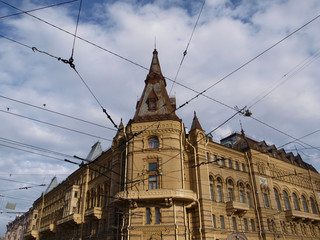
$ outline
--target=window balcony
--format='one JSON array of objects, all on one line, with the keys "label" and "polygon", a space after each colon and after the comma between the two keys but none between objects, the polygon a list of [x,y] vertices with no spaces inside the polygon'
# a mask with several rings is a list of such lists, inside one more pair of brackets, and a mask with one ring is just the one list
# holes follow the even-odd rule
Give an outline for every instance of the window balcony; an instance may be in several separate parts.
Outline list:
[{"label": "window balcony", "polygon": [[90,209],[87,209],[85,212],[85,218],[95,218],[99,220],[101,219],[102,215],[102,208],[100,207],[94,207]]},{"label": "window balcony", "polygon": [[47,225],[43,227],[40,228],[40,232],[42,233],[43,232],[47,232],[45,231],[50,232],[55,232],[56,230],[56,225],[54,224],[51,224]]},{"label": "window balcony", "polygon": [[57,225],[74,225],[82,223],[82,221],[81,214],[72,214],[70,215],[65,217],[58,221],[57,220]]},{"label": "window balcony", "polygon": [[27,231],[24,236],[25,236],[26,239],[38,239],[39,237],[39,232],[36,230],[29,230],[31,231]]},{"label": "window balcony", "polygon": [[287,219],[292,219],[298,221],[308,221],[313,222],[315,221],[320,222],[320,216],[317,214],[315,214],[307,212],[295,210],[290,209],[292,210],[286,210],[285,213]]},{"label": "window balcony", "polygon": [[124,200],[138,201],[139,200],[151,200],[158,201],[156,200],[163,201],[170,205],[172,201],[172,199],[185,202],[191,204],[195,202],[196,200],[196,193],[190,190],[178,189],[149,189],[151,190],[129,191],[124,191],[120,192],[115,195],[115,199],[114,201],[119,203],[123,201]]},{"label": "window balcony", "polygon": [[226,203],[226,207],[227,215],[231,216],[232,215],[234,214],[242,216],[249,210],[249,205],[246,203],[239,202],[235,201],[230,201]]}]

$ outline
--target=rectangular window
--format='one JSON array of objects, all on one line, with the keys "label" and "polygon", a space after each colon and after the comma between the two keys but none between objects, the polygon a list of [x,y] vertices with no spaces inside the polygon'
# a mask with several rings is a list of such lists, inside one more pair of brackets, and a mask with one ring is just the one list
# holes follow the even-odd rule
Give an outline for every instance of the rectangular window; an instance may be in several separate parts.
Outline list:
[{"label": "rectangular window", "polygon": [[231,168],[233,168],[232,164],[232,160],[230,158],[228,161],[229,165],[229,168],[233,169]]},{"label": "rectangular window", "polygon": [[244,163],[242,163],[242,171],[245,172],[246,172],[246,167]]},{"label": "rectangular window", "polygon": [[206,161],[209,162],[210,160],[210,155],[208,151],[206,154]]},{"label": "rectangular window", "polygon": [[264,193],[264,199],[266,208],[267,207],[269,207],[269,205],[268,194],[266,193]]},{"label": "rectangular window", "polygon": [[157,171],[157,163],[149,163],[149,171]]},{"label": "rectangular window", "polygon": [[225,228],[224,218],[225,217],[221,215],[220,218],[220,228],[223,229]]},{"label": "rectangular window", "polygon": [[248,222],[246,218],[244,218],[243,221],[244,221],[244,225],[245,231],[249,231],[248,224]]},{"label": "rectangular window", "polygon": [[155,208],[155,224],[160,224],[161,220],[160,208],[159,210],[159,208]]},{"label": "rectangular window", "polygon": [[239,162],[237,161],[235,162],[236,170],[239,170]]},{"label": "rectangular window", "polygon": [[146,224],[150,224],[151,222],[151,212],[150,208],[146,208]]},{"label": "rectangular window", "polygon": [[214,214],[212,214],[213,227],[216,228],[216,219]]},{"label": "rectangular window", "polygon": [[236,231],[237,229],[237,224],[236,217],[232,217],[233,230]]},{"label": "rectangular window", "polygon": [[224,168],[225,164],[225,159],[223,158],[221,158],[221,164]]},{"label": "rectangular window", "polygon": [[246,192],[247,198],[247,202],[250,208],[251,207],[252,207],[251,203],[250,192]]},{"label": "rectangular window", "polygon": [[222,194],[221,187],[219,184],[217,187],[217,200],[218,202],[222,202]]},{"label": "rectangular window", "polygon": [[74,194],[74,198],[77,198],[78,196],[78,191],[75,191]]},{"label": "rectangular window", "polygon": [[155,175],[150,175],[149,178],[149,189],[157,189],[157,176]]},{"label": "rectangular window", "polygon": [[240,190],[240,202],[244,203],[244,191],[242,190]]},{"label": "rectangular window", "polygon": [[211,200],[214,200],[214,192],[213,188],[214,188],[213,184],[210,184],[210,194]]},{"label": "rectangular window", "polygon": [[214,155],[213,159],[215,164],[219,164],[218,163],[217,155]]},{"label": "rectangular window", "polygon": [[255,228],[255,223],[254,219],[251,219],[251,229],[252,231],[256,231]]}]

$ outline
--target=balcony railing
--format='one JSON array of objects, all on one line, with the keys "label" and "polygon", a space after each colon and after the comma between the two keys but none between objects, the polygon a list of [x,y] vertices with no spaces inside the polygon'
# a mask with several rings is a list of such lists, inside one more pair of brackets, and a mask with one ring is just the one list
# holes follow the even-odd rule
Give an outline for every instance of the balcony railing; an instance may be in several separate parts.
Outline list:
[{"label": "balcony railing", "polygon": [[57,221],[57,225],[72,224],[78,224],[82,223],[82,221],[81,214],[73,214],[71,215],[70,215],[61,219],[62,220]]},{"label": "balcony railing", "polygon": [[25,236],[26,239],[38,239],[39,235],[39,232],[36,230],[29,230],[31,231],[27,231],[24,236]]},{"label": "balcony railing", "polygon": [[246,203],[239,202],[235,201],[230,201],[226,203],[226,210],[228,215],[232,215],[235,214],[243,216],[249,209],[249,205]]},{"label": "balcony railing", "polygon": [[320,216],[316,214],[314,214],[307,212],[300,211],[290,209],[292,210],[288,210],[284,213],[286,213],[286,218],[295,220],[300,221],[315,221],[320,222]]},{"label": "balcony railing", "polygon": [[47,231],[51,232],[55,232],[56,228],[55,224],[50,224],[48,225],[47,225],[43,227],[40,228],[40,232],[44,232]]},{"label": "balcony railing", "polygon": [[196,193],[191,190],[177,189],[149,189],[151,190],[131,191],[124,191],[120,192],[115,195],[115,201],[128,200],[164,200],[168,202],[169,201],[170,203],[170,199],[180,200],[182,201],[191,203],[196,201]]}]

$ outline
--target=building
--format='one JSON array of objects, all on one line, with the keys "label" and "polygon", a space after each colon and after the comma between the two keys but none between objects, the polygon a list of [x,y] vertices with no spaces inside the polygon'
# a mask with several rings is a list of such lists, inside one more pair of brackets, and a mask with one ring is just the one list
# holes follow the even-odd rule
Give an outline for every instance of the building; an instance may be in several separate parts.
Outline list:
[{"label": "building", "polygon": [[24,237],[28,239],[52,240],[57,239],[124,239],[136,240],[163,239],[190,240],[196,239],[205,240],[240,239],[245,240],[270,239],[320,239],[320,176],[312,166],[305,163],[300,157],[268,145],[263,141],[259,142],[247,137],[244,132],[233,134],[217,143],[207,136],[195,113],[190,131],[186,132],[184,122],[175,114],[176,106],[175,99],[168,96],[166,89],[166,81],[162,74],[158,58],[158,52],[154,50],[149,73],[145,81],[145,87],[137,104],[134,116],[125,127],[122,122],[109,150],[96,152],[97,145],[93,146],[94,158],[84,163],[64,181],[36,200],[31,211],[28,230]]},{"label": "building", "polygon": [[26,212],[26,213],[20,216],[16,216],[16,218],[11,222],[7,224],[7,231],[4,239],[7,240],[24,240],[24,234],[26,233],[28,225],[29,217],[29,212]]}]

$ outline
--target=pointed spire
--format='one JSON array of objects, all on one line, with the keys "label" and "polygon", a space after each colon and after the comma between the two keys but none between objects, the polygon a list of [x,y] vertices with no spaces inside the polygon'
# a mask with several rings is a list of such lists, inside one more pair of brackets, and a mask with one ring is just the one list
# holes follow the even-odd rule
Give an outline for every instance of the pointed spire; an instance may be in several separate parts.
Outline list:
[{"label": "pointed spire", "polygon": [[146,121],[171,120],[180,120],[175,113],[176,105],[175,98],[169,98],[166,88],[166,83],[165,79],[162,74],[160,65],[158,57],[158,53],[156,49],[154,49],[150,68],[149,72],[145,81],[145,87],[139,101],[136,106],[136,112],[133,121],[136,122]]},{"label": "pointed spire", "polygon": [[195,129],[203,131],[203,130],[199,121],[196,114],[196,111],[194,111],[194,116],[192,124],[190,131],[195,130]]},{"label": "pointed spire", "polygon": [[146,82],[152,81],[150,82],[159,81],[164,81],[165,86],[166,86],[166,82],[162,74],[162,73],[158,57],[158,53],[156,49],[154,49],[151,64],[149,71],[149,73],[147,77]]}]

